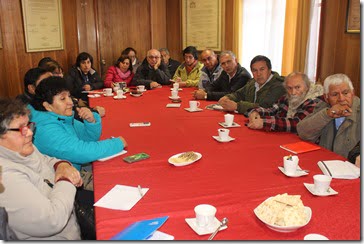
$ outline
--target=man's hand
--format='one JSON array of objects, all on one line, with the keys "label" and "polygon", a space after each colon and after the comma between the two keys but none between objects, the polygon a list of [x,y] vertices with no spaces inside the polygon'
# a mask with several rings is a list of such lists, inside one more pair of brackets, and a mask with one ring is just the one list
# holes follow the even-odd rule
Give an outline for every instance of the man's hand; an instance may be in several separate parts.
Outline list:
[{"label": "man's hand", "polygon": [[87,84],[83,86],[83,90],[88,91],[92,90],[91,89],[91,86],[88,84]]},{"label": "man's hand", "polygon": [[346,117],[351,115],[352,111],[352,110],[349,106],[345,104],[346,105],[335,104],[335,105],[328,109],[327,111],[327,115],[332,118]]},{"label": "man's hand", "polygon": [[96,121],[93,114],[89,108],[85,107],[80,107],[82,108],[76,108],[77,111],[81,119],[82,118],[84,120],[89,121],[87,122],[92,123],[96,122]]},{"label": "man's hand", "polygon": [[253,121],[251,120],[256,119],[260,118],[260,114],[258,112],[254,111],[250,113],[249,116],[249,121]]},{"label": "man's hand", "polygon": [[150,84],[150,87],[151,89],[156,88],[162,85],[160,85],[160,84],[154,81],[153,80]]},{"label": "man's hand", "polygon": [[204,90],[200,89],[199,90],[195,90],[193,93],[194,100],[195,99],[200,100],[205,100],[205,97],[207,94]]},{"label": "man's hand", "polygon": [[82,186],[83,182],[79,171],[74,167],[69,164],[70,163],[65,162],[59,164],[55,172],[55,181],[56,183],[59,179],[64,178],[68,179],[71,183],[77,187],[78,187]]},{"label": "man's hand", "polygon": [[161,63],[161,58],[160,58],[156,61],[158,62],[154,65],[153,69],[154,67],[154,70],[157,70],[159,67]]},{"label": "man's hand", "polygon": [[258,112],[254,111],[249,114],[249,122],[247,126],[249,127],[247,128],[256,129],[262,129],[263,127],[263,118],[262,120]]},{"label": "man's hand", "polygon": [[95,106],[94,109],[99,113],[100,117],[104,117],[106,112],[104,107],[99,106]]},{"label": "man's hand", "polygon": [[218,104],[220,104],[223,108],[225,111],[229,111],[232,112],[236,110],[237,110],[237,103],[229,99],[229,98],[225,96],[221,98],[220,98],[218,102]]}]

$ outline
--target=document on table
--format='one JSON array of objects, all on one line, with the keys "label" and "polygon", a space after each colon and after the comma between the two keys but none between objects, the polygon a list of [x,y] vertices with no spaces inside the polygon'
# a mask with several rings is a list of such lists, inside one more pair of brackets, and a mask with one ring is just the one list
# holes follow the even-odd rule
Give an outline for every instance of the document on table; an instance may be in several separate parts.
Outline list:
[{"label": "document on table", "polygon": [[[94,204],[94,206],[95,206],[112,209],[117,210],[129,210],[142,198],[141,193],[138,188],[138,187],[127,186],[123,185],[115,185],[113,188]],[[141,190],[143,194],[143,196],[148,192],[149,188],[141,188]]]}]

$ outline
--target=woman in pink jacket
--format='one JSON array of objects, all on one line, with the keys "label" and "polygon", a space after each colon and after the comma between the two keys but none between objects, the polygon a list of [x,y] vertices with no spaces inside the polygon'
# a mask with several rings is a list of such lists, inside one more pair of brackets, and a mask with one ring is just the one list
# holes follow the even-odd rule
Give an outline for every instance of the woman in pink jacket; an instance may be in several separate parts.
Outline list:
[{"label": "woman in pink jacket", "polygon": [[116,61],[115,65],[109,67],[106,74],[104,81],[104,87],[110,87],[112,88],[114,86],[113,83],[125,82],[128,87],[130,83],[134,76],[132,64],[130,58],[127,56],[122,56]]}]

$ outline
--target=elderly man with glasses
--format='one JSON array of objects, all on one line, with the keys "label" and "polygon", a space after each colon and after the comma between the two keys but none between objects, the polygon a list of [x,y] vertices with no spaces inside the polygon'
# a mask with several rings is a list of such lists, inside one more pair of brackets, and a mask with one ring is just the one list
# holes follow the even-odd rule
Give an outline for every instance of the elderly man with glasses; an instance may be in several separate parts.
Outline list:
[{"label": "elderly man with glasses", "polygon": [[169,85],[171,84],[170,80],[171,76],[169,72],[168,68],[161,60],[161,56],[160,52],[156,49],[150,49],[147,53],[147,57],[143,61],[141,65],[138,68],[131,82],[132,86],[144,85],[148,89],[152,89],[158,87],[162,85]]}]

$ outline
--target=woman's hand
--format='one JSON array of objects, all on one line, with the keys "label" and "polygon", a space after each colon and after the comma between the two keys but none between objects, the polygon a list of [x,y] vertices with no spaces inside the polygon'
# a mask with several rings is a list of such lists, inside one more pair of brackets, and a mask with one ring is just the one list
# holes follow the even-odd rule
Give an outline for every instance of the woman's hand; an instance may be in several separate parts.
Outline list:
[{"label": "woman's hand", "polygon": [[95,123],[96,121],[93,114],[89,108],[85,107],[80,107],[82,108],[76,108],[77,111],[81,119],[85,120],[90,123]]}]

